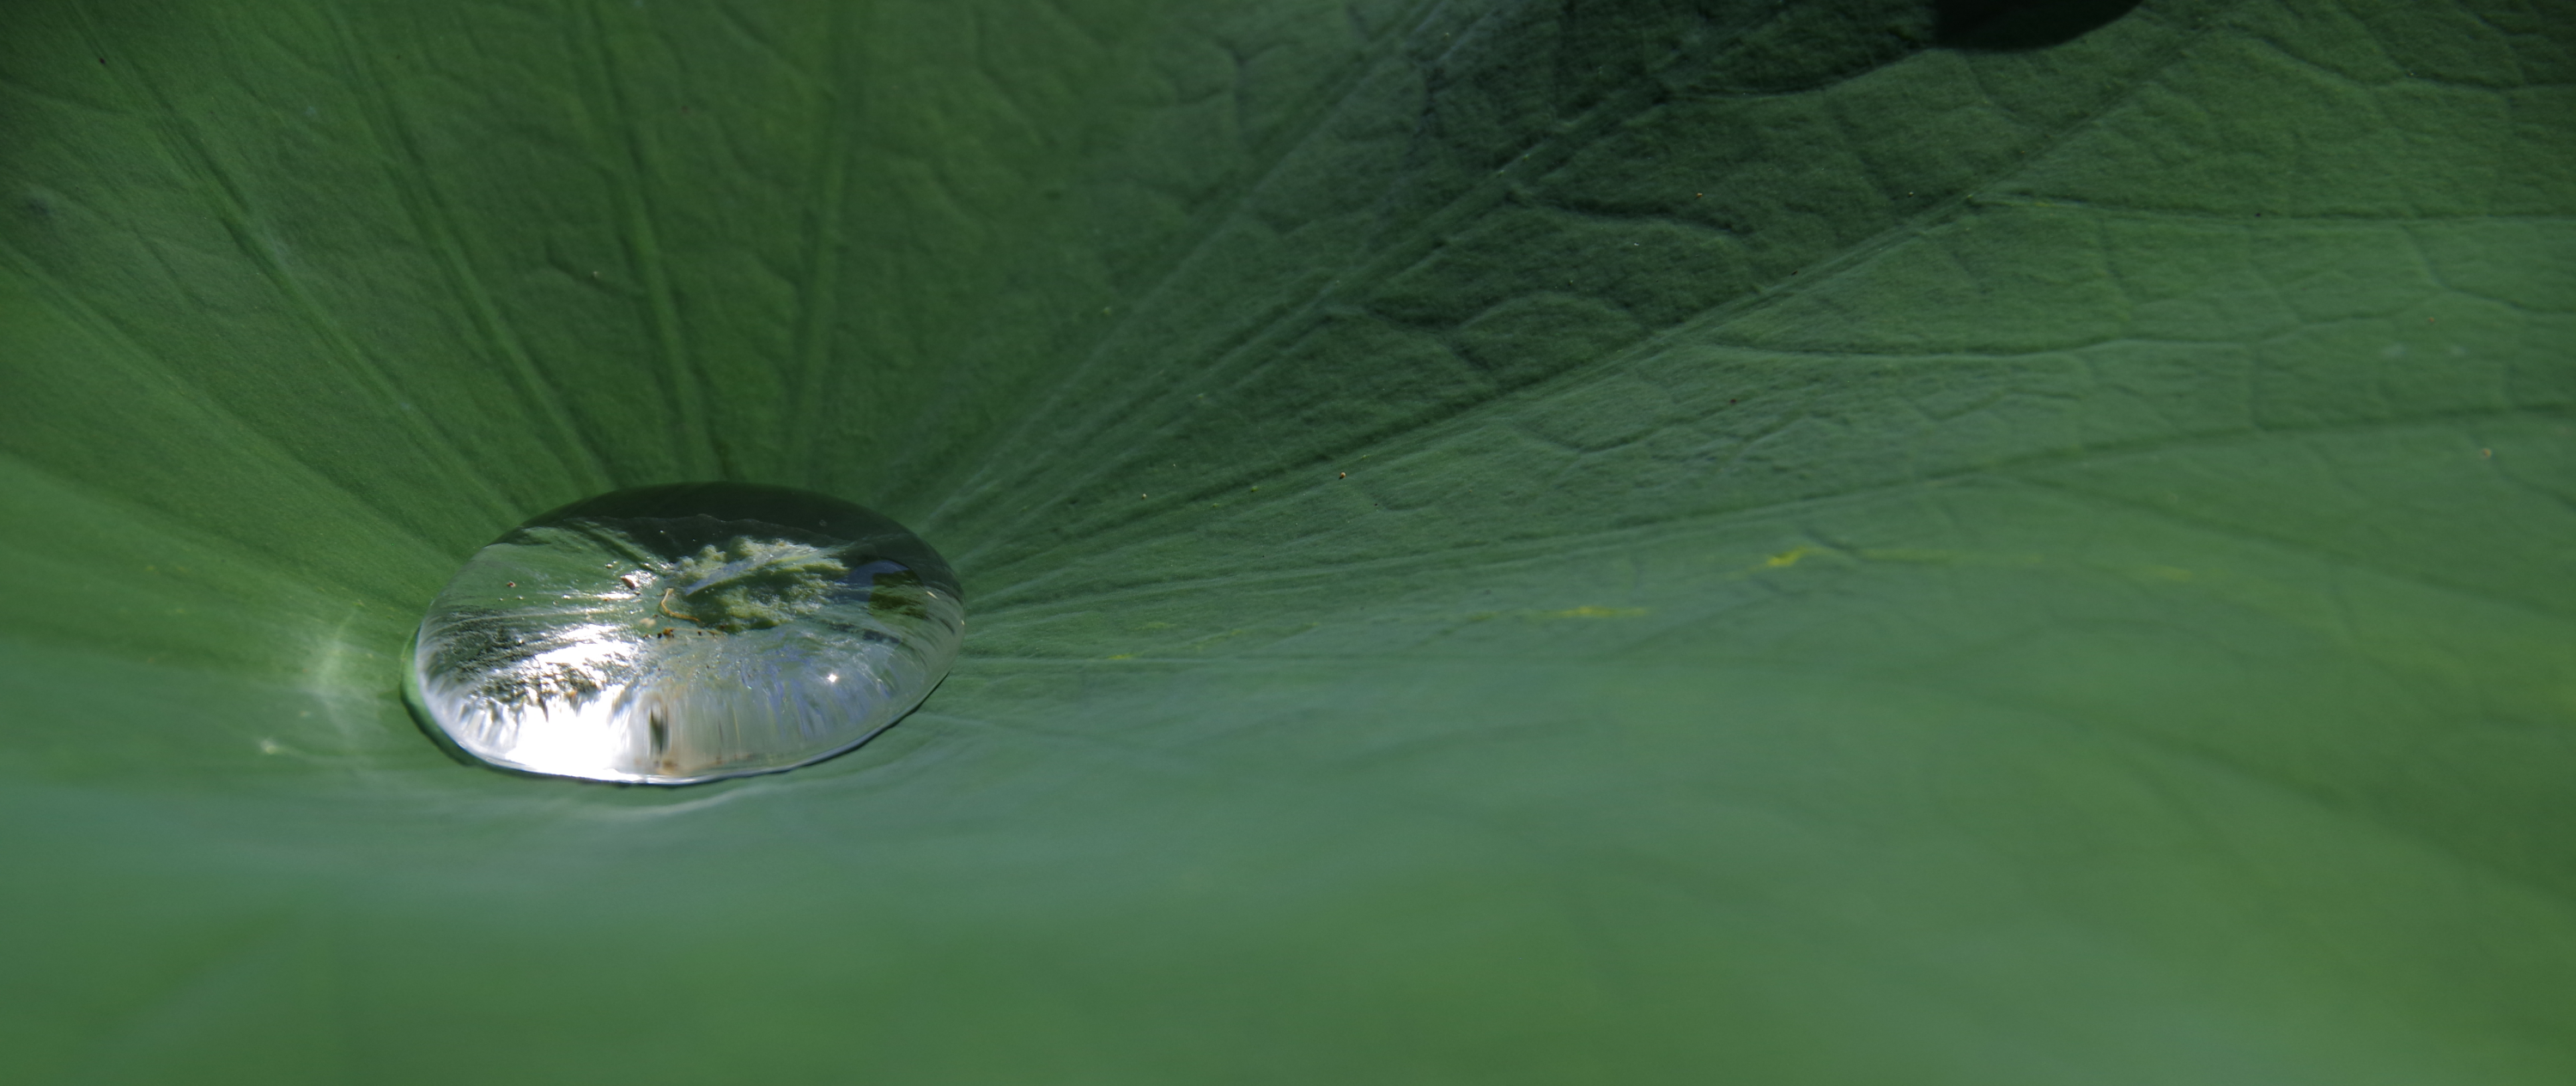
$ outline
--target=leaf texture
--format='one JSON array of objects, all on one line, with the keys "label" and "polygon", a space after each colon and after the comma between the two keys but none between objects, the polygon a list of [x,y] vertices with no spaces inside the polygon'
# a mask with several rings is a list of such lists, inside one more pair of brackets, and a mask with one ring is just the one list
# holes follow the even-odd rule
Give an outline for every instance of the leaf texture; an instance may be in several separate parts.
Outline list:
[{"label": "leaf texture", "polygon": [[[2576,1076],[2576,789],[2576,12],[2560,1],[2154,0],[2059,45],[1969,49],[1922,3],[961,0],[828,4],[143,2],[15,4],[0,24],[0,683],[1,1069],[11,1081],[544,1081],[2549,1083]],[[394,697],[403,638],[463,556],[525,515],[614,487],[708,477],[811,486],[882,509],[941,547],[967,581],[967,655],[921,712],[860,752],[788,775],[663,792],[512,779],[442,759]]]}]

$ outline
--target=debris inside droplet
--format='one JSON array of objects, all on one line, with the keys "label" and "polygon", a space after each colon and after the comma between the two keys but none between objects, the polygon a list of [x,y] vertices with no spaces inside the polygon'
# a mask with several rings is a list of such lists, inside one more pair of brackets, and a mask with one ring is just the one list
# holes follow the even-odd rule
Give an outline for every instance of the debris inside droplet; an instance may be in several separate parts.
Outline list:
[{"label": "debris inside droplet", "polygon": [[[829,551],[797,543],[764,541],[738,536],[724,550],[710,544],[679,564],[673,579],[680,583],[663,591],[659,605],[663,613],[728,633],[774,626],[819,609],[837,581],[848,573],[848,567]],[[675,599],[685,610],[674,608]]]}]

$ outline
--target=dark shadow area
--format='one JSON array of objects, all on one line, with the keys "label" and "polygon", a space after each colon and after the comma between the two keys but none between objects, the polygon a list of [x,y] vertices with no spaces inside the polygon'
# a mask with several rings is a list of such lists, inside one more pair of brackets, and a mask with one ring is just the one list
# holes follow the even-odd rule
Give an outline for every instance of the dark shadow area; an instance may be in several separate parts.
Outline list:
[{"label": "dark shadow area", "polygon": [[1940,46],[1955,49],[2004,51],[2036,49],[2061,44],[2114,21],[2135,8],[2140,0],[1938,0],[1935,42]]}]

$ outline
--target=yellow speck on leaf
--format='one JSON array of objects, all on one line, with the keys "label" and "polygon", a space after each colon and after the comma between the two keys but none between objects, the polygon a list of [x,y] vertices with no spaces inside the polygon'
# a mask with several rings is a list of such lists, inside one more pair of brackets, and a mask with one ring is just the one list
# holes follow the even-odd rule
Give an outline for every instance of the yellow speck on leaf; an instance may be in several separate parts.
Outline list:
[{"label": "yellow speck on leaf", "polygon": [[1614,608],[1591,605],[1586,605],[1569,609],[1542,613],[1541,618],[1615,618],[1640,617],[1648,613],[1647,608]]},{"label": "yellow speck on leaf", "polygon": [[1124,660],[1134,658],[1134,654],[1119,654],[1105,658],[1109,660]]},{"label": "yellow speck on leaf", "polygon": [[1766,559],[1766,565],[1772,568],[1784,568],[1796,564],[1800,559],[1813,552],[1812,548],[1801,545],[1788,551],[1773,555]]}]

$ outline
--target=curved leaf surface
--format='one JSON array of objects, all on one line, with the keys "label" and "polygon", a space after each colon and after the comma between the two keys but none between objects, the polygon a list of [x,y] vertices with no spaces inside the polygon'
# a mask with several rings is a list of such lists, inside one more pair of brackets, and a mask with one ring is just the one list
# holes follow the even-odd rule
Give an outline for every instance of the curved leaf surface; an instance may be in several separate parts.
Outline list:
[{"label": "curved leaf surface", "polygon": [[[2159,0],[2046,49],[1946,49],[1926,4],[1239,2],[419,5],[237,0],[14,6],[0,40],[1,840],[10,859],[0,1065],[16,1081],[1003,1081],[2556,1082],[2576,1073],[2576,872],[2562,828],[2576,813],[2576,365],[2572,14],[2561,4]],[[446,762],[402,714],[392,662],[420,609],[467,553],[524,515],[609,487],[713,476],[818,487],[888,511],[947,552],[969,584],[968,655],[922,712],[859,753],[783,776],[662,792],[519,780]]]}]

